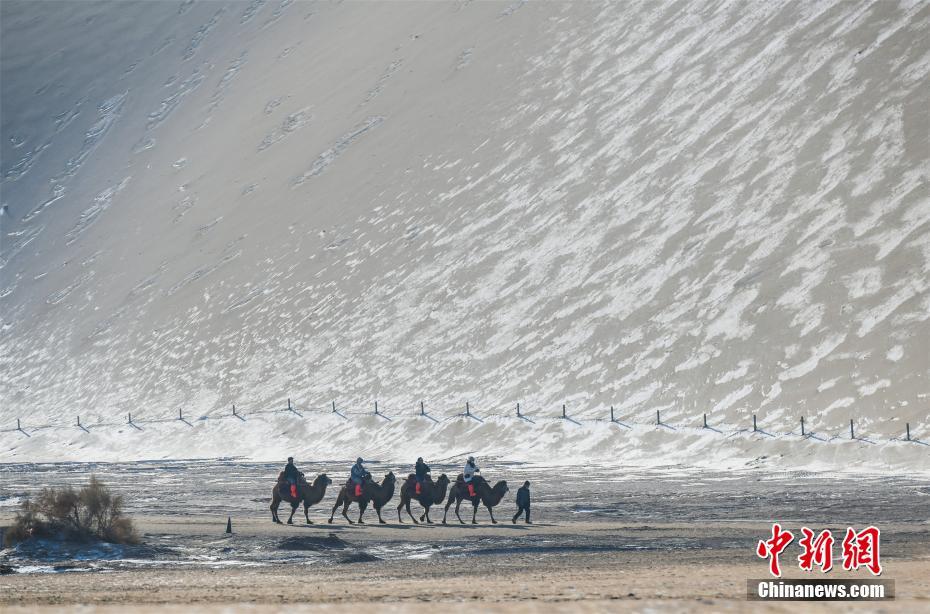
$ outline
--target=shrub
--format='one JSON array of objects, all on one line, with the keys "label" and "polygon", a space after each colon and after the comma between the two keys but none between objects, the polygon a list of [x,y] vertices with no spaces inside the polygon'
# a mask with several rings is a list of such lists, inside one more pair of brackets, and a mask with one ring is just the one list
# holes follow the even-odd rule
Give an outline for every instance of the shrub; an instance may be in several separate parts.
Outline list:
[{"label": "shrub", "polygon": [[122,507],[123,501],[122,496],[112,494],[104,484],[91,475],[89,484],[76,491],[71,486],[55,489],[44,488],[36,499],[24,501],[5,539],[9,545],[34,537],[56,538],[79,541],[100,540],[113,543],[137,543],[138,538],[131,520],[123,515]]}]

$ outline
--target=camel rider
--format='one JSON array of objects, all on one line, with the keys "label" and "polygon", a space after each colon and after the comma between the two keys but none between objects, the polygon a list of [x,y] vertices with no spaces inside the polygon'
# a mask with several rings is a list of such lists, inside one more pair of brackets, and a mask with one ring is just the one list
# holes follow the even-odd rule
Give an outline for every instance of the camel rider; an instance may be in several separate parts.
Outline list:
[{"label": "camel rider", "polygon": [[364,467],[362,458],[358,457],[355,464],[351,467],[350,477],[351,481],[355,486],[355,496],[359,498],[362,494],[362,487],[364,479],[368,472]]},{"label": "camel rider", "polygon": [[419,457],[416,462],[415,469],[415,476],[416,480],[415,491],[417,495],[420,495],[422,491],[422,487],[426,481],[431,471],[429,466],[424,461],[422,457]]},{"label": "camel rider", "polygon": [[299,471],[294,463],[293,457],[288,457],[284,472],[285,479],[286,479],[290,486],[290,492],[293,499],[297,499],[297,485],[300,475]]},{"label": "camel rider", "polygon": [[463,478],[468,488],[469,496],[473,498],[477,496],[475,490],[474,486],[472,483],[473,478],[476,473],[480,473],[480,469],[478,468],[474,456],[469,456],[463,470]]}]

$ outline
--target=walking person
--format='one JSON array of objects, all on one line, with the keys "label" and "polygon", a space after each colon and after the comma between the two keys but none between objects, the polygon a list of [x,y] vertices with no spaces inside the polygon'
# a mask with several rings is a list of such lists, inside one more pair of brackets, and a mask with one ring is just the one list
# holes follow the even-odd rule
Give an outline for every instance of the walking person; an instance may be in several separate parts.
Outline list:
[{"label": "walking person", "polygon": [[516,501],[518,509],[512,520],[512,524],[516,524],[518,518],[525,512],[525,524],[532,524],[530,517],[530,493],[529,489],[530,483],[529,481],[525,481],[522,487],[517,490]]}]

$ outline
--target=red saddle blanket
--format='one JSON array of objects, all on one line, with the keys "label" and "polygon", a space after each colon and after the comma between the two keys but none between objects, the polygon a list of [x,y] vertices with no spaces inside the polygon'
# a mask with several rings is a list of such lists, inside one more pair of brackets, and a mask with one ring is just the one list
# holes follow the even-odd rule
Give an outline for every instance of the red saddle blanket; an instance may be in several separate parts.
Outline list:
[{"label": "red saddle blanket", "polygon": [[363,488],[361,484],[355,484],[355,496],[357,497],[361,497],[363,493]]},{"label": "red saddle blanket", "polygon": [[279,492],[282,498],[289,498],[292,500],[296,500],[299,496],[298,489],[296,485],[292,485],[287,481],[279,481],[278,486]]}]

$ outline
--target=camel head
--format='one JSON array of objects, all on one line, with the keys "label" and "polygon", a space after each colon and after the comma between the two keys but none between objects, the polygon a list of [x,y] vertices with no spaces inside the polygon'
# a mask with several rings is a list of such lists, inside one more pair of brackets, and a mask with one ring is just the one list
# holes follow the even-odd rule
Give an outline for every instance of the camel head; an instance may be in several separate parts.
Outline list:
[{"label": "camel head", "polygon": [[436,483],[440,488],[448,486],[450,481],[447,475],[443,473],[443,474],[440,475],[436,481]]},{"label": "camel head", "polygon": [[509,491],[509,488],[506,481],[502,480],[496,484],[493,488],[494,492],[499,495],[502,496]]},{"label": "camel head", "polygon": [[396,482],[396,479],[393,473],[394,472],[389,472],[385,477],[382,482],[382,485],[393,484]]},{"label": "camel head", "polygon": [[328,485],[332,484],[332,479],[328,478],[328,476],[324,473],[317,475],[313,485],[317,486],[322,483],[328,486]]}]

